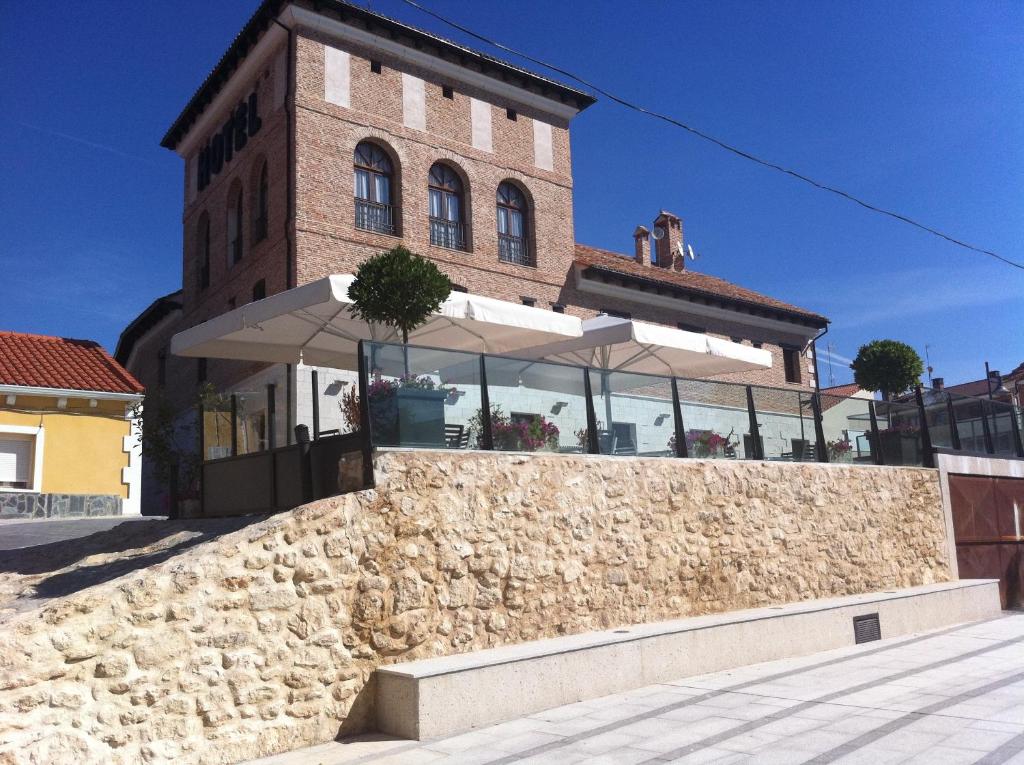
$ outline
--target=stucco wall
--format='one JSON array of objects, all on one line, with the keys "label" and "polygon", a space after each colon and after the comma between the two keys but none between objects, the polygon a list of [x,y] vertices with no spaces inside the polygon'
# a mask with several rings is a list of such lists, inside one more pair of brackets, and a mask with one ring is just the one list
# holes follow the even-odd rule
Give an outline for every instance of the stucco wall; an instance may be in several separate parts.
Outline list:
[{"label": "stucco wall", "polygon": [[[232,762],[323,741],[363,728],[373,708],[372,670],[378,665],[638,622],[930,583],[949,579],[948,550],[937,473],[924,469],[730,461],[697,461],[421,451],[378,454],[378,489],[323,501],[231,532],[156,565],[13,617],[0,628],[0,762]],[[103,556],[89,555],[89,566],[103,565]]]},{"label": "stucco wall", "polygon": [[129,455],[124,449],[124,437],[128,435],[130,424],[125,418],[126,402],[99,400],[95,408],[90,407],[87,399],[69,398],[65,411],[57,411],[57,398],[18,396],[14,406],[0,404],[0,434],[7,425],[37,428],[42,425],[44,435],[42,485],[31,487],[36,492],[63,494],[106,494],[125,498],[128,494],[128,486],[122,482],[122,469],[128,465]]}]

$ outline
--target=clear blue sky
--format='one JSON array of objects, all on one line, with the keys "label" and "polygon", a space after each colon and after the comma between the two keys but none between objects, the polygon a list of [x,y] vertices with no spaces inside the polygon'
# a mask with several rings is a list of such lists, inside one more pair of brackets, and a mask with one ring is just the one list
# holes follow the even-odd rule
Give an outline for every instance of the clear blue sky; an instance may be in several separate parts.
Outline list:
[{"label": "clear blue sky", "polygon": [[[1020,261],[1024,253],[1024,2],[629,2],[606,0],[572,3],[420,0],[489,36],[574,70],[616,92],[682,119],[750,150]],[[0,276],[0,328],[96,339],[112,349],[121,328],[155,297],[180,286],[182,161],[158,145],[161,136],[256,6],[255,0],[177,0],[173,3],[71,2],[30,3],[0,0]],[[968,252],[727,154],[680,131],[601,100],[575,121],[573,131],[577,241],[629,252],[632,230],[665,207],[683,217],[686,237],[703,255],[696,268],[822,313],[834,320],[828,337],[839,356],[852,357],[862,342],[889,336],[929,350],[935,373],[951,382],[979,378],[986,360],[1005,371],[1024,360],[1024,273]],[[372,9],[456,39],[461,36],[396,0],[372,0]],[[849,381],[849,369],[835,363],[835,382]]]}]

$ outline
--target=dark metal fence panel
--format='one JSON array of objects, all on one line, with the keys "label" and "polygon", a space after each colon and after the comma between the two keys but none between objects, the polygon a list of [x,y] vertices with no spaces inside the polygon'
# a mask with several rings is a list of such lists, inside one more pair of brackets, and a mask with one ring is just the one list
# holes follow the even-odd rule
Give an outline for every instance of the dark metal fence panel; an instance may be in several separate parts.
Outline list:
[{"label": "dark metal fence panel", "polygon": [[273,511],[273,456],[271,452],[260,452],[253,454],[207,462],[203,465],[202,489],[203,495],[202,507],[208,515],[227,516]]}]

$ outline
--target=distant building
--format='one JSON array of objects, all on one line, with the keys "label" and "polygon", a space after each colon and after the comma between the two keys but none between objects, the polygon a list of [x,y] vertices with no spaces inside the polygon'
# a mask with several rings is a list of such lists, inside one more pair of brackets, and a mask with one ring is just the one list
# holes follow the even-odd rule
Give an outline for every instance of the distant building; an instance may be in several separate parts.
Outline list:
[{"label": "distant building", "polygon": [[94,341],[0,331],[0,518],[136,514],[140,513],[141,457],[131,410],[142,401],[142,385]]},{"label": "distant building", "polygon": [[[995,399],[1014,403],[1019,406],[1024,407],[1024,362],[1004,376],[997,370],[991,370],[989,379],[984,378],[954,385],[945,386],[944,390],[960,395],[980,397],[988,397],[991,390]],[[1005,389],[1006,393],[1001,393],[1001,389]],[[943,378],[937,378],[940,382]]]}]

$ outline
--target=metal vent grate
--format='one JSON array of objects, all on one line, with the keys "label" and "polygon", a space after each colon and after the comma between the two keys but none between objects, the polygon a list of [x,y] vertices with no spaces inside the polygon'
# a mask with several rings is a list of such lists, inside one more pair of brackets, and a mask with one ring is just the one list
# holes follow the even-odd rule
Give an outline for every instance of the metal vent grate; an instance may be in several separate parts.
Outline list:
[{"label": "metal vent grate", "polygon": [[878,613],[874,613],[865,615],[854,617],[853,622],[855,641],[856,644],[880,640],[881,638],[879,617]]}]

